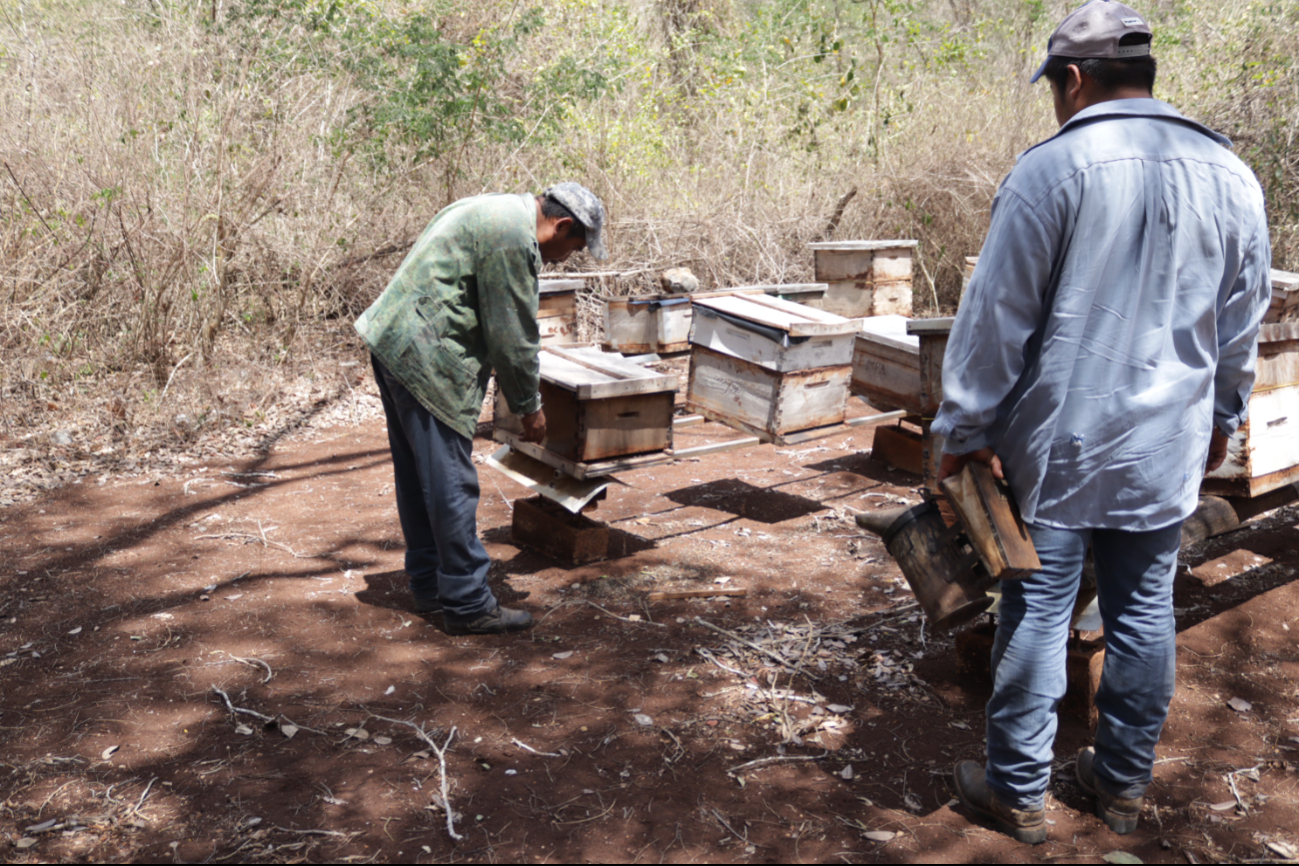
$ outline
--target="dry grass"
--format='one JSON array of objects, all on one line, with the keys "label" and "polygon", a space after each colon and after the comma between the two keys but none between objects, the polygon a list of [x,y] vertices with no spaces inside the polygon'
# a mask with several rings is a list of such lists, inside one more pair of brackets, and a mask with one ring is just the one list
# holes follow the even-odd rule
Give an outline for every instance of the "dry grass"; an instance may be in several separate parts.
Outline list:
[{"label": "dry grass", "polygon": [[[376,97],[343,68],[267,59],[269,46],[291,44],[303,33],[271,21],[253,39],[229,22],[238,2],[19,0],[0,9],[0,329],[0,433],[17,440],[57,424],[87,425],[126,444],[245,423],[324,358],[360,357],[349,320],[379,292],[407,245],[440,205],[485,190],[536,190],[560,178],[580,178],[602,194],[611,212],[609,269],[624,275],[601,281],[601,292],[647,291],[663,267],[690,266],[707,287],[810,279],[806,242],[825,238],[838,202],[856,188],[833,233],[838,238],[914,237],[920,240],[917,298],[922,312],[949,310],[958,302],[962,258],[978,252],[995,188],[1019,151],[1054,128],[1043,89],[1024,83],[1046,33],[1068,3],[1049,2],[1037,20],[1009,0],[917,5],[929,22],[914,41],[877,42],[842,24],[855,41],[818,67],[793,51],[778,64],[749,51],[756,4],[669,0],[623,7],[558,3],[508,71],[512,88],[544,60],[566,51],[611,57],[610,86],[599,98],[558,100],[532,113],[565,112],[562,135],[547,137],[539,121],[520,141],[492,142],[468,129],[455,153],[431,159],[396,137],[362,156],[341,134]],[[1278,266],[1299,266],[1299,160],[1290,144],[1299,115],[1294,11],[1238,0],[1224,4],[1152,4],[1152,17],[1179,40],[1160,45],[1162,94],[1234,135],[1269,189]],[[448,28],[466,39],[505,16],[490,3],[447,14]],[[855,51],[863,90],[844,112],[829,109]],[[598,338],[591,314],[581,337]],[[790,25],[799,52],[809,42]]]}]

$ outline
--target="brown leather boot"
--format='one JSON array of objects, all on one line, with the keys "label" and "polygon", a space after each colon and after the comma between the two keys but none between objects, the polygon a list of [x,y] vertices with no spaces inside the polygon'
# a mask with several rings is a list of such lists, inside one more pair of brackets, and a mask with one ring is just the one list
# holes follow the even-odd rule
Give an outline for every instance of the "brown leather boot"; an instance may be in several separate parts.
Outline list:
[{"label": "brown leather boot", "polygon": [[1120,798],[1108,794],[1099,784],[1094,769],[1095,751],[1093,747],[1088,747],[1080,751],[1076,760],[1075,775],[1080,787],[1096,797],[1096,813],[1114,833],[1122,835],[1130,834],[1136,829],[1143,806],[1144,797]]},{"label": "brown leather boot", "polygon": [[962,804],[977,815],[992,821],[998,829],[1021,843],[1037,845],[1045,841],[1047,837],[1044,810],[1026,811],[1015,809],[1004,804],[987,784],[984,767],[972,761],[960,761],[954,768],[955,787]]}]

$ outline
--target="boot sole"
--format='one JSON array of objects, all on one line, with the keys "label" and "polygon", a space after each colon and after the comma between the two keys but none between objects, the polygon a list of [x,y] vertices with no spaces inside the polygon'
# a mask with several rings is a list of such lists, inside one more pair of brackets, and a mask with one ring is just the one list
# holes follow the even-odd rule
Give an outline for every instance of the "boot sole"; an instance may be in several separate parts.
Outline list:
[{"label": "boot sole", "polygon": [[974,804],[973,800],[963,789],[957,776],[954,781],[959,798],[964,806],[979,817],[993,823],[997,829],[1022,844],[1037,845],[1046,841],[1048,833],[1045,823],[1039,826],[1025,827],[1008,822],[995,814]]}]

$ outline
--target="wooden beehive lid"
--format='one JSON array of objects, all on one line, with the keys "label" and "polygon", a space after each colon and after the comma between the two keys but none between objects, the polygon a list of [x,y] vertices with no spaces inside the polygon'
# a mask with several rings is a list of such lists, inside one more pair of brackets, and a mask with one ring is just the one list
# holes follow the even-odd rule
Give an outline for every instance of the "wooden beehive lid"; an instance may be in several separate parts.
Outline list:
[{"label": "wooden beehive lid", "polygon": [[615,296],[611,295],[601,296],[600,301],[625,304],[634,303],[641,304],[668,301],[693,301],[697,299],[718,297],[725,295],[759,293],[763,292],[763,287],[740,287],[729,289],[703,292],[685,293],[659,293],[639,295]]},{"label": "wooden beehive lid", "polygon": [[584,281],[579,279],[539,279],[538,283],[540,294],[545,294],[569,292],[574,292],[584,286]]},{"label": "wooden beehive lid", "polygon": [[855,240],[820,242],[809,243],[808,247],[814,250],[837,251],[874,251],[905,248],[914,248],[918,246],[918,241],[913,239],[897,239],[895,240]]},{"label": "wooden beehive lid", "polygon": [[606,353],[594,348],[564,348],[552,346],[543,348],[539,354],[541,378],[558,387],[574,392],[579,400],[585,400],[638,395],[678,390],[677,376],[661,374],[638,365],[615,353]]},{"label": "wooden beehive lid", "polygon": [[876,343],[892,347],[908,353],[919,355],[919,337],[908,333],[907,326],[910,320],[904,316],[896,314],[889,314],[858,319],[859,327],[858,337]]},{"label": "wooden beehive lid", "polygon": [[693,304],[768,328],[784,331],[791,337],[811,337],[850,334],[857,330],[857,325],[853,320],[759,292],[751,294],[721,295],[713,297],[693,300]]},{"label": "wooden beehive lid", "polygon": [[826,283],[820,282],[816,283],[792,284],[771,284],[749,285],[737,287],[731,291],[744,292],[760,291],[769,295],[787,295],[824,294],[830,286]]},{"label": "wooden beehive lid", "polygon": [[1299,290],[1299,274],[1276,269],[1272,269],[1270,273],[1272,286],[1274,291],[1294,292]]},{"label": "wooden beehive lid", "polygon": [[942,317],[940,318],[918,319],[908,319],[906,334],[919,336],[928,335],[944,335],[949,334],[955,317]]}]

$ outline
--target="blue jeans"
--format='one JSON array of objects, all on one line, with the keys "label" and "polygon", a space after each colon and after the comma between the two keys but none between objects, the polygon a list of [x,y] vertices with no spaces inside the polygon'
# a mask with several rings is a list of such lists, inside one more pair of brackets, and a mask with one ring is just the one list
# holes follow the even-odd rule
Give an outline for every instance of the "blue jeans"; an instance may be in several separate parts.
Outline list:
[{"label": "blue jeans", "polygon": [[393,461],[397,509],[406,544],[405,567],[416,602],[440,601],[447,613],[460,618],[471,618],[494,609],[498,604],[486,581],[490,559],[476,532],[476,511],[480,494],[477,473],[472,461],[472,441],[448,427],[429,412],[373,355],[373,366],[385,412]]},{"label": "blue jeans", "polygon": [[1110,794],[1122,798],[1142,796],[1151,780],[1155,751],[1173,693],[1175,673],[1175,624],[1172,606],[1172,587],[1181,535],[1181,523],[1155,531],[1135,532],[1099,529],[1065,530],[1029,525],[1029,530],[1044,568],[1023,581],[1003,581],[999,624],[992,654],[993,694],[987,708],[987,782],[1006,804],[1029,811],[1042,808],[1049,780],[1057,722],[1056,708],[1065,693],[1068,628],[1088,545],[1092,547],[1105,637],[1105,654],[1101,683],[1095,701],[1099,718],[1095,741],[1095,772],[1099,784]]}]

